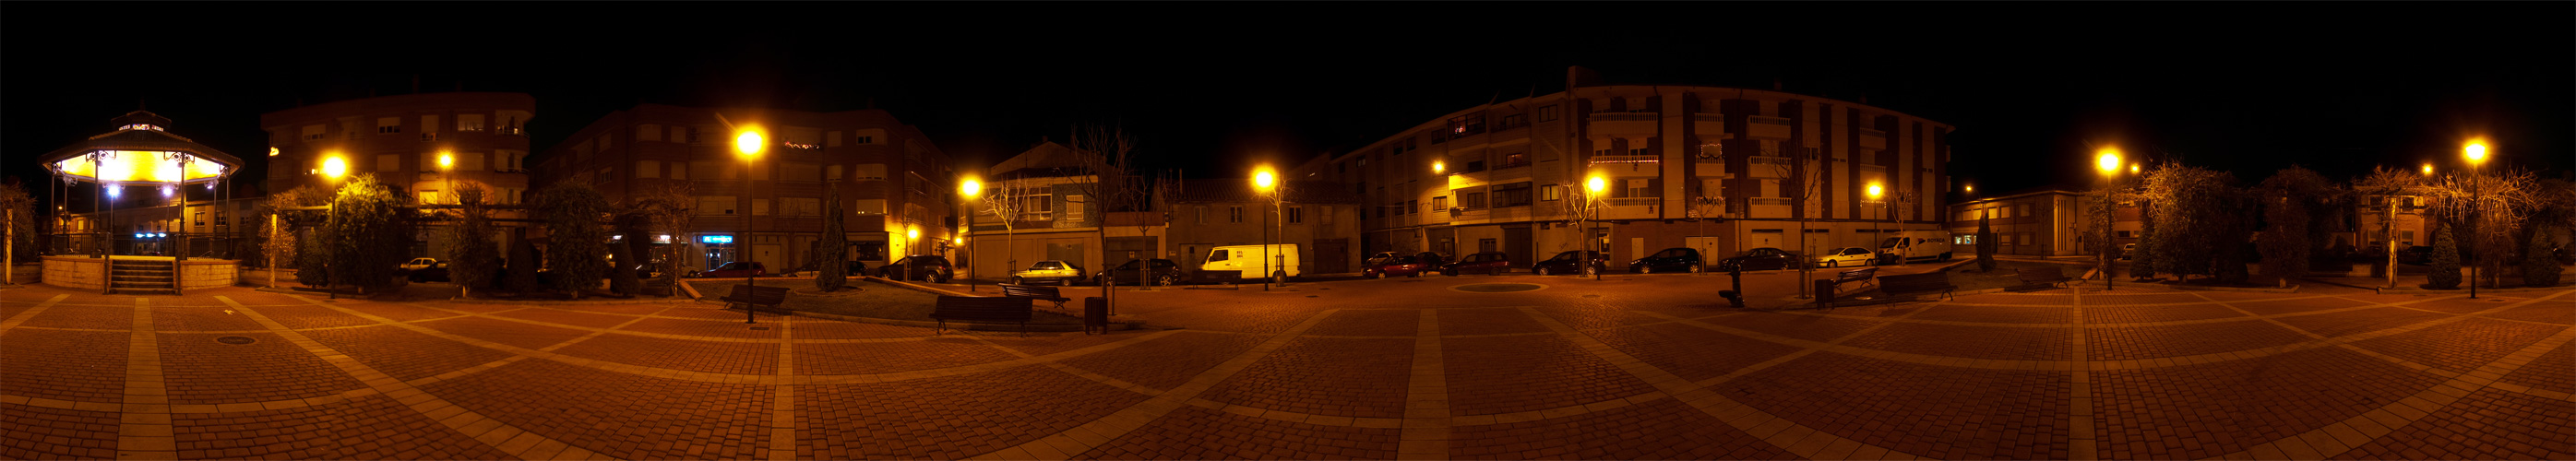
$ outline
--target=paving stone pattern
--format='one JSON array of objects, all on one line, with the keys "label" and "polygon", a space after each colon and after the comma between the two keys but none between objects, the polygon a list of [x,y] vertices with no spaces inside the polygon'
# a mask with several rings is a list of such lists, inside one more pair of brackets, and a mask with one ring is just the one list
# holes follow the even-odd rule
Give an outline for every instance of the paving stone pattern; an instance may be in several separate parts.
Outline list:
[{"label": "paving stone pattern", "polygon": [[[2191,292],[2125,284],[2110,293],[2086,286],[1835,309],[1793,309],[1785,273],[1747,281],[1750,310],[1710,302],[1723,277],[1659,273],[1587,279],[1506,275],[1301,283],[1266,290],[1162,290],[1121,295],[1121,310],[1156,327],[1105,335],[962,332],[761,314],[758,326],[712,304],[541,305],[333,300],[229,288],[144,298],[37,287],[0,291],[0,459],[1781,459],[2576,459],[2576,291],[2507,293],[2470,300],[2459,294],[2384,295],[2327,285],[2290,293]],[[1536,283],[1544,288],[1516,293],[1459,293],[1448,288],[1469,283]],[[1068,296],[1096,296],[1097,288],[1069,287]]]}]

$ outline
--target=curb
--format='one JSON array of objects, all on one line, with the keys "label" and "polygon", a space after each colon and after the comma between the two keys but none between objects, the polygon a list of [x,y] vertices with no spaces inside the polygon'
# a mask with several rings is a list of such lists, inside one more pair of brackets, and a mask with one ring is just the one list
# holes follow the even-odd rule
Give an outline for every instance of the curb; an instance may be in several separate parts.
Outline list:
[{"label": "curb", "polygon": [[2218,291],[2241,292],[2284,293],[2296,293],[2302,286],[2294,285],[2284,288],[2260,288],[2238,287],[2199,286],[2180,284],[2158,284],[2166,288],[2190,291]]},{"label": "curb", "polygon": [[[1030,324],[1026,330],[1018,329],[1016,325],[967,323],[948,324],[947,329],[976,331],[1027,332],[1067,332],[1082,331],[1082,324]],[[787,311],[786,315],[850,322],[926,328],[937,328],[940,323],[931,321],[915,321],[864,317],[801,311]],[[1129,316],[1112,316],[1111,329],[1120,331],[1144,329],[1142,319]],[[701,301],[696,304],[715,305],[724,310],[731,309],[710,301]],[[762,309],[774,313],[779,311],[772,309]]]},{"label": "curb", "polygon": [[[2562,285],[2550,287],[2533,287],[2479,288],[2478,293],[2512,293],[2549,292],[2576,289],[2576,285]],[[2378,294],[2467,294],[2467,289],[2436,290],[2416,288],[2376,288]]]},{"label": "curb", "polygon": [[[1793,304],[1776,310],[1811,309],[1817,308],[1828,309],[1848,307],[1857,307],[1908,302],[1919,302],[1926,298],[1939,299],[1938,293],[1929,295],[1912,295],[1904,297],[1884,297],[1868,300],[1845,302],[1837,302],[1830,306],[1819,306],[1812,302],[1801,304]],[[2005,288],[1989,288],[1976,290],[1956,291],[1951,293],[1952,297],[2005,292]]]},{"label": "curb", "polygon": [[899,281],[891,280],[875,277],[862,277],[865,281],[921,291],[938,295],[962,297],[997,297],[992,295],[971,294],[958,292]]},{"label": "curb", "polygon": [[518,300],[496,299],[448,298],[447,301],[489,304],[531,305],[604,305],[637,304],[693,303],[698,300],[687,298],[645,298],[639,297],[626,299],[577,300]]}]

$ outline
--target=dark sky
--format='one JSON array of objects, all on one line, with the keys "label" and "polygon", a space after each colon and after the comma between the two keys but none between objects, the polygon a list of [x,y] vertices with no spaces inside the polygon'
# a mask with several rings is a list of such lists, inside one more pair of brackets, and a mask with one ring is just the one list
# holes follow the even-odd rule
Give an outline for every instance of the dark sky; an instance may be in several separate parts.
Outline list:
[{"label": "dark sky", "polygon": [[1140,154],[1194,177],[1232,176],[1261,161],[1349,150],[1445,113],[1493,100],[1561,90],[1567,65],[1595,68],[1610,82],[1769,88],[1870,104],[1955,124],[1954,175],[1991,193],[2090,180],[2088,146],[2115,142],[2129,150],[2235,172],[2249,182],[2295,162],[2342,179],[2380,165],[2411,167],[2427,160],[2456,161],[2458,141],[2476,133],[2492,138],[2505,165],[2568,172],[2576,117],[2576,3],[1407,3],[882,4],[878,3],[492,3],[82,4],[0,3],[0,168],[34,188],[44,174],[31,157],[110,128],[106,120],[147,101],[150,109],[176,120],[171,131],[257,162],[266,149],[257,114],[312,103],[413,91],[507,91],[532,93],[540,106],[530,127],[537,150],[605,114],[643,101],[685,105],[757,105],[806,110],[888,109],[960,157],[989,163],[1085,122],[1119,122],[1144,142]]}]

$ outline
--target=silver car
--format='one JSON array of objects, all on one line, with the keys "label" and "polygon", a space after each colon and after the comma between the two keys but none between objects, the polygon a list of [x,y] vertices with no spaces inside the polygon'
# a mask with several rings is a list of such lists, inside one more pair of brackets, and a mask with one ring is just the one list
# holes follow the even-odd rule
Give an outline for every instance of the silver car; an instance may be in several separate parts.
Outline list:
[{"label": "silver car", "polygon": [[1022,284],[1051,282],[1069,286],[1075,281],[1085,278],[1084,271],[1079,266],[1060,260],[1043,260],[1035,263],[1025,269],[1013,272],[1010,278],[1011,284]]},{"label": "silver car", "polygon": [[1818,267],[1828,268],[1850,266],[1865,266],[1874,265],[1876,258],[1876,253],[1865,248],[1857,247],[1845,247],[1821,253],[1813,260],[1814,264]]}]

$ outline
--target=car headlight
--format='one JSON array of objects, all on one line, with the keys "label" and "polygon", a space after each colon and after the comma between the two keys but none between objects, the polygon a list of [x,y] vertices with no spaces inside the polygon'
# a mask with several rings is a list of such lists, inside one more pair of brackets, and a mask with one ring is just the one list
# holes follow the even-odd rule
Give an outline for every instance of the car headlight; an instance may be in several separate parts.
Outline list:
[{"label": "car headlight", "polygon": [[1631,265],[1643,265],[1645,261],[1642,259],[1638,259],[1640,260],[1634,260],[1627,264]]}]

